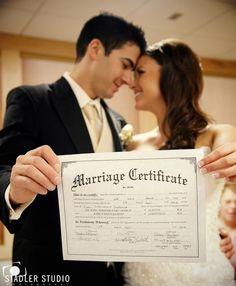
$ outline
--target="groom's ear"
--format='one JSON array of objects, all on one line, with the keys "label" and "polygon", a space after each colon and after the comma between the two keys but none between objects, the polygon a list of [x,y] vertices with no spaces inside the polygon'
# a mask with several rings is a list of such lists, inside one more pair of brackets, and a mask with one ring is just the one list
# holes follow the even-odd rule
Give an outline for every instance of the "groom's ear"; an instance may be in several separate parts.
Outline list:
[{"label": "groom's ear", "polygon": [[87,53],[92,60],[95,60],[100,57],[105,55],[105,51],[104,47],[102,43],[99,39],[93,39],[89,44],[87,49]]}]

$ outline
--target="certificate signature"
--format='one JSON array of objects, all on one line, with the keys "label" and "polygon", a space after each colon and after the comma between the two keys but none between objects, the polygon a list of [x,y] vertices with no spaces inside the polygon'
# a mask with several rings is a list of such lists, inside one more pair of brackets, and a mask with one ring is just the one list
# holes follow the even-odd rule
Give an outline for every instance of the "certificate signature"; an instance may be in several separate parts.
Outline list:
[{"label": "certificate signature", "polygon": [[63,256],[65,260],[114,261],[148,261],[199,262],[205,260],[205,187],[204,176],[199,173],[197,163],[204,155],[204,149],[134,152],[98,153],[60,156],[61,164],[61,183],[58,188]]}]

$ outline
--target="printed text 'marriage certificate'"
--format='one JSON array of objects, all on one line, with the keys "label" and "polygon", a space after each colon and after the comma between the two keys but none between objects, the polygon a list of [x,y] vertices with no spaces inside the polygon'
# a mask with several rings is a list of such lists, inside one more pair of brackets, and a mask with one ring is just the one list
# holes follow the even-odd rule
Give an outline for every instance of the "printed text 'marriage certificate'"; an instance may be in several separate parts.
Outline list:
[{"label": "printed text 'marriage certificate'", "polygon": [[204,153],[202,149],[192,150],[104,153],[60,156],[62,181],[58,191],[64,260],[117,261],[182,261],[197,262],[205,260],[205,192],[203,178],[197,167],[197,162],[202,158]]}]

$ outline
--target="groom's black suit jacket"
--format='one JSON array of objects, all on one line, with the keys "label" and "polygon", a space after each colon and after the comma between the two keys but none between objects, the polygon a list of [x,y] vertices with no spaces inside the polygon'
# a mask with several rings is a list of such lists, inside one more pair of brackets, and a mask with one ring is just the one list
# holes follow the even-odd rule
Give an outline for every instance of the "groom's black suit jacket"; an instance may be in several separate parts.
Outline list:
[{"label": "groom's black suit jacket", "polygon": [[[21,86],[11,91],[7,99],[7,108],[3,128],[0,132],[0,218],[11,233],[14,233],[13,262],[20,262],[27,273],[38,274],[66,274],[71,276],[70,283],[65,285],[85,286],[89,285],[119,285],[114,282],[108,282],[108,278],[114,274],[111,266],[108,270],[105,262],[87,262],[63,261],[57,191],[49,192],[46,196],[38,195],[34,201],[23,213],[20,219],[9,221],[9,212],[5,202],[4,194],[6,188],[9,183],[11,168],[15,163],[17,156],[37,147],[46,144],[50,146],[57,155],[80,153],[90,153],[94,152],[88,131],[79,105],[71,88],[65,79],[62,78],[50,85],[28,86]],[[112,134],[115,151],[121,151],[122,147],[118,135],[118,131],[125,123],[122,117],[113,111],[102,100],[102,105],[105,111]],[[116,264],[117,276],[123,264]],[[115,124],[110,116],[111,112],[116,120]]]}]

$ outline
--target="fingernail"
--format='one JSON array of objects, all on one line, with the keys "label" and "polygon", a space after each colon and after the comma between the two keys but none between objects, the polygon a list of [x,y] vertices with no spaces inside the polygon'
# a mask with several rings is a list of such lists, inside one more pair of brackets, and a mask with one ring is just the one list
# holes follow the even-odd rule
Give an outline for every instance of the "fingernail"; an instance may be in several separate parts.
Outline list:
[{"label": "fingernail", "polygon": [[51,184],[50,184],[47,189],[50,191],[52,191],[57,187],[55,185]]},{"label": "fingernail", "polygon": [[213,172],[212,177],[216,179],[219,178],[220,178],[220,174],[218,173],[214,173]]},{"label": "fingernail", "polygon": [[56,176],[54,180],[55,185],[58,185],[60,182],[60,177],[58,176]]},{"label": "fingernail", "polygon": [[201,168],[200,171],[201,174],[206,174],[207,173],[207,169],[205,168]]},{"label": "fingernail", "polygon": [[198,167],[202,167],[204,165],[203,161],[200,161],[196,164],[198,164]]},{"label": "fingernail", "polygon": [[60,164],[55,164],[54,167],[58,174],[60,171]]}]

